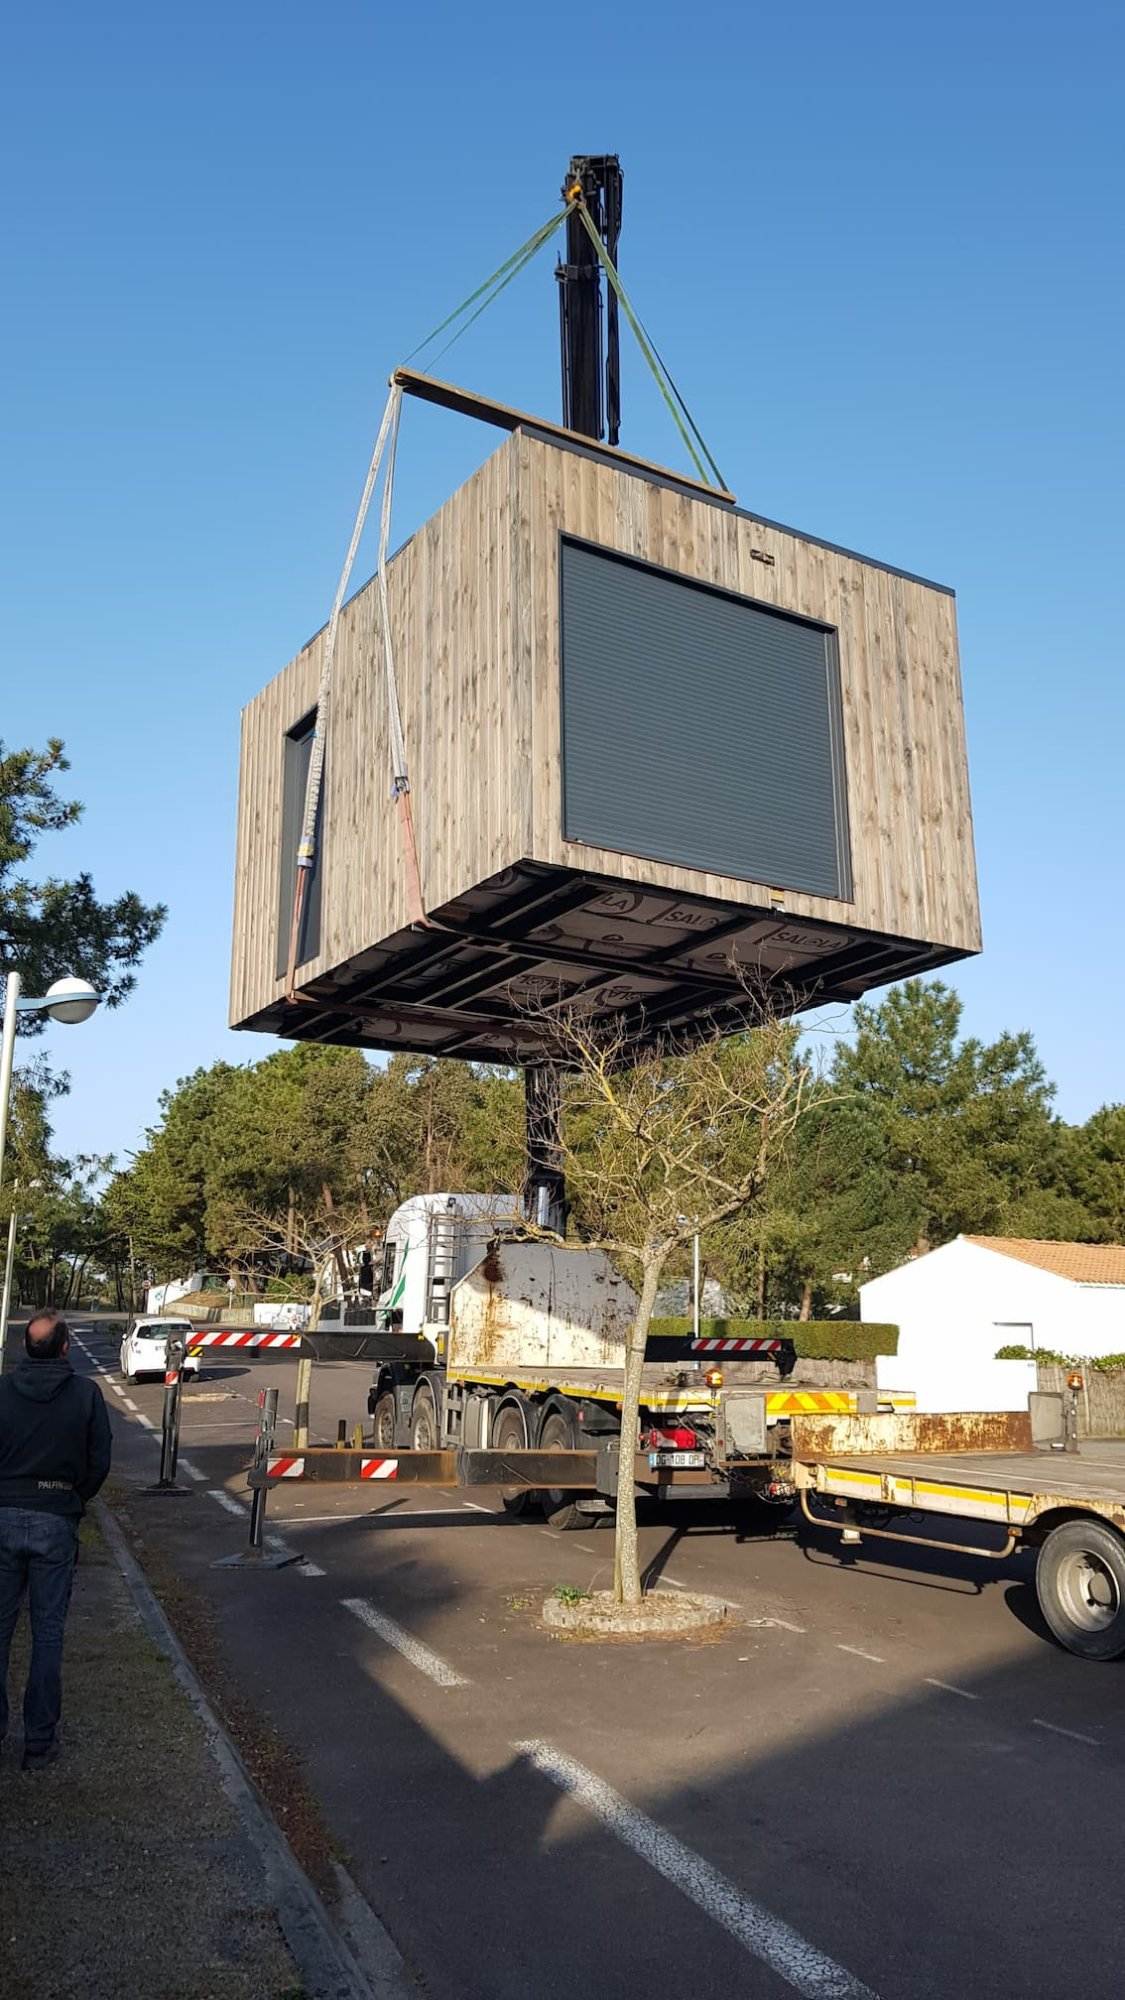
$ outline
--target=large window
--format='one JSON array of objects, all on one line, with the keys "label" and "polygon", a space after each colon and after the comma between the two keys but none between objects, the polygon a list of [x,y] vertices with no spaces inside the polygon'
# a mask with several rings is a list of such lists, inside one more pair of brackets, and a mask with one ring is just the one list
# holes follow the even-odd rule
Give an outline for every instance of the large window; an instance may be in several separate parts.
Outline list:
[{"label": "large window", "polygon": [[[282,750],[282,812],[276,971],[281,978],[288,968],[297,860],[316,717],[315,709],[284,735]],[[323,814],[323,786],[316,821],[316,856],[304,900],[296,961],[300,965],[317,956],[320,946]]]},{"label": "large window", "polygon": [[837,639],[830,629],[571,540],[562,540],[562,688],[565,836],[594,846],[830,898],[851,898]]}]

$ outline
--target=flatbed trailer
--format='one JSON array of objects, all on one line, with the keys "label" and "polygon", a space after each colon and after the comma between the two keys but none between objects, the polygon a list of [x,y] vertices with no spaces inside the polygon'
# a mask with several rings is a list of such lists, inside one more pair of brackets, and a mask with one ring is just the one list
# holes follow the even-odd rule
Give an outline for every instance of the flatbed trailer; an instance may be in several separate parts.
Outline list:
[{"label": "flatbed trailer", "polygon": [[[1095,1661],[1125,1656],[1125,1440],[1077,1441],[1062,1409],[1054,1441],[1033,1442],[1031,1416],[1020,1412],[989,1419],[969,1413],[940,1417],[861,1417],[839,1420],[795,1419],[791,1428],[792,1474],[805,1518],[817,1527],[833,1529],[854,1546],[868,1537],[1003,1561],[1021,1545],[1036,1552],[1035,1582],[1041,1612],[1054,1635],[1070,1652]],[[999,1532],[991,1540],[957,1542],[918,1531],[914,1524],[930,1515],[986,1525]],[[987,1448],[1006,1432],[1004,1448]]]}]

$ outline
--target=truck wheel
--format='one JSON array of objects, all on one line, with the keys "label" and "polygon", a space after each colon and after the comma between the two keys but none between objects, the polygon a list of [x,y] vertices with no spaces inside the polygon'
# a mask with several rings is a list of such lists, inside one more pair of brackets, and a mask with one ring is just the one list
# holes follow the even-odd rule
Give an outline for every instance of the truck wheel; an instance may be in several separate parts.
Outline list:
[{"label": "truck wheel", "polygon": [[380,1451],[390,1451],[395,1448],[397,1424],[396,1400],[393,1392],[384,1392],[376,1402],[374,1411],[373,1432],[373,1442]]},{"label": "truck wheel", "polygon": [[[527,1449],[528,1441],[525,1413],[519,1406],[509,1403],[499,1412],[492,1433],[491,1448],[502,1451],[519,1451]],[[527,1513],[535,1496],[532,1489],[522,1486],[500,1488],[503,1510],[510,1515],[520,1517]]]},{"label": "truck wheel", "polygon": [[1067,1521],[1049,1532],[1037,1557],[1036,1588],[1040,1609],[1054,1636],[1071,1652],[1085,1659],[1107,1661],[1125,1655],[1125,1539],[1108,1525],[1092,1518]]},{"label": "truck wheel", "polygon": [[435,1452],[439,1449],[436,1407],[431,1389],[423,1383],[416,1392],[412,1406],[411,1427],[411,1450],[423,1452]]},{"label": "truck wheel", "polygon": [[[577,1495],[573,1490],[543,1489],[539,1495],[545,1519],[557,1531],[568,1531],[590,1526],[589,1519],[580,1513],[577,1504]],[[547,1415],[539,1435],[538,1448],[546,1452],[576,1449],[575,1425],[563,1410],[556,1409]]]}]

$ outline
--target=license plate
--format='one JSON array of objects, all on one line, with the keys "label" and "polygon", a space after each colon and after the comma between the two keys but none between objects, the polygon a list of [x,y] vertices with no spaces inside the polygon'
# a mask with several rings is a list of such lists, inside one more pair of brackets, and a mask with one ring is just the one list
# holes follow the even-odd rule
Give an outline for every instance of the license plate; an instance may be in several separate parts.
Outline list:
[{"label": "license plate", "polygon": [[707,1457],[703,1451],[679,1450],[659,1450],[648,1453],[648,1461],[651,1469],[666,1468],[675,1469],[705,1467]]}]

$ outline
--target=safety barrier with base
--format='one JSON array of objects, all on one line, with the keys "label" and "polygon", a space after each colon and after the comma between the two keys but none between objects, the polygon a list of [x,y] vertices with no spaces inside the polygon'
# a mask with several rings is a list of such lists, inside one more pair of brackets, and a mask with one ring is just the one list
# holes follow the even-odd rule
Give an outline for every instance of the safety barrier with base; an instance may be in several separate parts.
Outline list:
[{"label": "safety barrier with base", "polygon": [[[471,1487],[584,1492],[609,1497],[616,1494],[618,1482],[617,1439],[604,1438],[596,1450],[501,1450],[458,1447],[434,1451],[407,1450],[388,1454],[342,1444],[279,1452],[273,1449],[273,1426],[276,1421],[276,1391],[262,1391],[258,1400],[273,1397],[273,1417],[261,1425],[246,1483],[252,1494],[249,1549],[245,1557],[226,1558],[228,1566],[243,1561],[269,1563],[261,1554],[266,1500],[269,1488],[295,1481],[317,1481],[337,1485],[380,1482],[442,1487]],[[653,1464],[654,1454],[638,1452],[634,1464],[636,1482],[652,1492],[686,1486],[697,1487],[705,1474],[698,1469]]]}]

